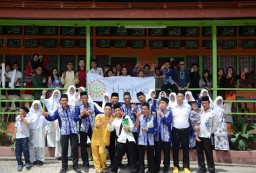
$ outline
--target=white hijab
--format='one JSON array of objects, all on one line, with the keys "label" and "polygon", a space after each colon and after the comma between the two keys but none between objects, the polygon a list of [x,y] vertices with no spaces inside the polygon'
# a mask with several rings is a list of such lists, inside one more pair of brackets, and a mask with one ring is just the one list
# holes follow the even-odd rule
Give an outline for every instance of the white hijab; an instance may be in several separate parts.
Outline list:
[{"label": "white hijab", "polygon": [[[186,91],[185,93],[185,97],[184,102],[189,104],[190,101],[195,101],[194,97],[193,96],[191,91]],[[189,95],[190,96],[190,100],[188,100],[186,99],[186,95]]]},{"label": "white hijab", "polygon": [[[102,110],[104,110],[105,104],[111,101],[111,98],[109,93],[104,93],[103,96],[102,108],[101,106]],[[104,98],[107,97],[108,97],[108,100]]]},{"label": "white hijab", "polygon": [[[160,91],[158,98],[156,101],[156,109],[157,111],[160,110],[159,105],[161,98],[164,97],[168,98],[166,92],[164,91]],[[161,96],[162,95],[164,96]]]},{"label": "white hijab", "polygon": [[[176,98],[176,93],[175,92],[171,92],[169,96],[169,104],[168,105],[171,110],[177,103]],[[171,96],[174,96],[175,100],[176,101],[172,101],[171,99]]]},{"label": "white hijab", "polygon": [[[34,100],[32,104],[30,109],[29,110],[28,116],[30,120],[31,121],[29,125],[30,127],[30,129],[36,129],[41,128],[47,124],[48,123],[44,117],[43,117],[41,112],[42,112],[43,109],[42,108],[41,102],[38,100]],[[39,109],[37,110],[34,109],[34,105],[37,104],[39,105]]]},{"label": "white hijab", "polygon": [[[217,96],[214,102],[213,103],[213,109],[218,118],[218,122],[222,122],[223,117],[224,113],[224,109],[223,100],[222,96]],[[221,99],[221,103],[219,104],[217,103],[219,99],[220,101]]]},{"label": "white hijab", "polygon": [[[75,106],[80,105],[82,102],[80,98],[80,93],[86,90],[85,89],[84,87],[79,87],[78,92],[75,93],[75,99],[76,97],[75,101],[76,99],[75,104]],[[81,90],[81,91],[80,92],[80,90]]]},{"label": "white hijab", "polygon": [[[68,101],[69,99],[68,104],[68,105],[75,106],[76,104],[77,99],[75,95],[76,95],[76,87],[74,85],[70,85],[72,86],[69,86],[67,92],[66,93],[68,97]],[[70,92],[71,88],[74,88],[74,94],[71,94]]]},{"label": "white hijab", "polygon": [[156,93],[155,89],[150,89],[147,95],[146,96],[146,101],[147,101],[151,98],[153,97],[151,96],[153,91],[154,92]]},{"label": "white hijab", "polygon": [[[167,95],[165,91],[160,91],[158,98],[160,101],[161,97],[166,97],[167,99]],[[161,96],[162,95],[164,96]]]},{"label": "white hijab", "polygon": [[[53,114],[57,109],[59,106],[59,101],[61,96],[61,92],[58,90],[54,90],[52,93],[51,97],[47,99],[45,99],[45,105],[47,109],[50,114],[50,115],[54,115]],[[58,93],[58,97],[56,97],[55,98],[54,93]]]},{"label": "white hijab", "polygon": [[[206,92],[208,97],[209,97],[210,105],[211,110],[213,107],[213,101],[210,96],[207,90],[206,89],[202,89],[200,93],[200,97],[202,97],[204,92]],[[202,108],[202,105],[201,106]]]},{"label": "white hijab", "polygon": [[98,103],[93,102],[92,98],[88,95],[88,103],[90,103],[94,105],[100,112],[105,112],[103,111],[104,109],[97,104]]}]

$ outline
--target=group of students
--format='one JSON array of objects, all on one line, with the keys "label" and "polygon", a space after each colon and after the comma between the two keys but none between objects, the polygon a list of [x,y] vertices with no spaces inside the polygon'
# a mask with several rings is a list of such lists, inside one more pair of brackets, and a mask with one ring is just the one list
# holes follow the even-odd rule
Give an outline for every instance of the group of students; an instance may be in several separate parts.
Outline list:
[{"label": "group of students", "polygon": [[[73,169],[79,172],[78,163],[78,144],[80,140],[81,155],[84,171],[89,173],[89,162],[87,150],[87,138],[89,137],[91,141],[91,147],[94,167],[97,173],[108,172],[108,168],[106,164],[106,160],[109,155],[111,163],[109,167],[112,172],[117,172],[123,156],[126,152],[131,173],[145,173],[144,157],[147,150],[147,160],[149,173],[155,173],[160,172],[161,156],[163,153],[163,173],[168,172],[170,165],[170,152],[171,146],[173,153],[173,173],[178,173],[180,169],[179,162],[179,149],[183,149],[183,168],[185,173],[190,173],[189,156],[190,138],[195,139],[197,151],[199,168],[198,173],[206,172],[204,160],[204,152],[206,156],[209,172],[214,173],[215,169],[212,151],[212,134],[215,134],[215,149],[224,150],[229,150],[227,132],[224,117],[227,113],[221,96],[218,96],[214,103],[208,94],[207,90],[202,90],[199,99],[195,101],[190,91],[184,93],[170,93],[169,98],[165,92],[160,92],[158,98],[156,98],[156,91],[152,89],[147,96],[142,92],[137,93],[138,104],[131,103],[131,96],[129,92],[124,92],[123,96],[124,100],[123,104],[119,103],[119,98],[118,93],[105,94],[103,103],[101,107],[92,101],[86,91],[81,87],[77,93],[75,86],[70,86],[65,95],[60,93],[58,90],[53,90],[51,98],[45,99],[46,90],[44,91],[41,100],[45,105],[48,111],[44,111],[39,100],[34,100],[29,111],[26,107],[21,107],[17,116],[13,138],[16,142],[16,157],[18,164],[18,171],[22,171],[23,165],[21,158],[22,151],[24,153],[26,166],[29,170],[32,164],[43,165],[44,157],[45,134],[49,135],[51,126],[56,129],[59,137],[56,139],[55,152],[61,152],[62,165],[60,173],[66,173],[68,166],[68,149],[71,148],[71,153],[73,164]],[[47,139],[47,142],[55,142],[54,140]]]}]

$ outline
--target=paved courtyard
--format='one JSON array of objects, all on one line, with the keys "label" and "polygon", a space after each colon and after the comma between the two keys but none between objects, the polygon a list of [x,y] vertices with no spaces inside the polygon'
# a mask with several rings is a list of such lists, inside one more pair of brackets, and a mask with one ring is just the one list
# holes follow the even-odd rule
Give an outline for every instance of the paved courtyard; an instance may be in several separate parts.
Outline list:
[{"label": "paved courtyard", "polygon": [[[216,163],[216,173],[255,173],[256,171],[256,165],[246,165],[226,164],[222,164]],[[58,173],[60,169],[61,163],[61,162],[55,159],[51,158],[46,158],[45,164],[42,167],[34,166],[28,172],[24,167],[22,173]],[[17,172],[16,169],[16,162],[15,158],[9,157],[11,158],[0,158],[0,173],[13,173]],[[191,162],[191,172],[194,173],[197,171],[197,163],[195,162]],[[72,163],[73,162],[69,161],[69,166],[70,164],[68,171],[70,173],[75,173],[72,168]],[[125,169],[119,170],[119,173],[129,173],[129,167]],[[95,171],[93,168],[93,164],[94,163],[90,162],[90,173],[95,173]],[[82,169],[81,164],[81,160],[79,160],[80,165],[79,165]],[[124,165],[128,164],[124,160]],[[169,172],[171,173],[172,171],[171,172],[172,166]],[[81,170],[81,173],[85,171]],[[182,170],[181,173],[183,172]]]}]

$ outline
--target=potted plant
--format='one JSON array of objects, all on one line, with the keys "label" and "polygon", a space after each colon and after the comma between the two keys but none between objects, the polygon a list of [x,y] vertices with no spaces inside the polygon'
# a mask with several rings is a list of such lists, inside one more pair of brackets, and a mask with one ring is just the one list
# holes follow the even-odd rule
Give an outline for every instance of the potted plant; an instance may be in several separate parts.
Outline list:
[{"label": "potted plant", "polygon": [[237,121],[233,123],[232,128],[234,133],[233,134],[231,138],[231,143],[234,148],[240,150],[244,150],[248,149],[249,144],[251,145],[256,142],[256,137],[255,133],[256,127],[252,121],[248,121],[247,118],[240,118],[242,119],[238,119]]},{"label": "potted plant", "polygon": [[0,125],[0,146],[10,146],[12,144],[11,139],[11,135],[8,135],[6,132],[7,126],[7,122],[1,122]]}]

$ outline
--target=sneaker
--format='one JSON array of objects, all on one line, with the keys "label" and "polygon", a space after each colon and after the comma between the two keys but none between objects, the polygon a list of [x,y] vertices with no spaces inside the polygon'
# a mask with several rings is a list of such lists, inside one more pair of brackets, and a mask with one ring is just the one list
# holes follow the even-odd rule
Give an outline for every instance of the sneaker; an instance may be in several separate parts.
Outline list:
[{"label": "sneaker", "polygon": [[38,166],[42,166],[44,163],[42,161],[38,160],[37,163]]},{"label": "sneaker", "polygon": [[190,173],[190,170],[188,168],[184,168],[184,173]]},{"label": "sneaker", "polygon": [[33,165],[37,165],[37,161],[33,161],[35,162],[32,162]]},{"label": "sneaker", "polygon": [[61,157],[57,157],[57,160],[61,160],[63,158]]},{"label": "sneaker", "polygon": [[89,168],[86,164],[86,166],[84,166],[84,172],[89,172]]},{"label": "sneaker", "polygon": [[17,171],[21,172],[19,171],[22,171],[23,165],[18,165],[17,170]]},{"label": "sneaker", "polygon": [[79,172],[80,170],[78,166],[79,165],[73,165],[73,169],[75,172]]},{"label": "sneaker", "polygon": [[174,167],[173,172],[174,173],[179,173],[179,171],[178,167]]},{"label": "sneaker", "polygon": [[29,170],[31,170],[29,169],[33,166],[31,165],[33,164],[29,163],[27,164],[26,165],[26,169]]},{"label": "sneaker", "polygon": [[59,173],[66,173],[67,172],[67,168],[62,167]]}]

